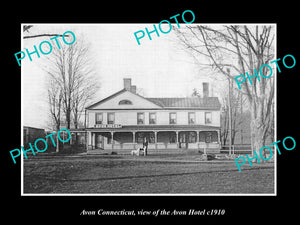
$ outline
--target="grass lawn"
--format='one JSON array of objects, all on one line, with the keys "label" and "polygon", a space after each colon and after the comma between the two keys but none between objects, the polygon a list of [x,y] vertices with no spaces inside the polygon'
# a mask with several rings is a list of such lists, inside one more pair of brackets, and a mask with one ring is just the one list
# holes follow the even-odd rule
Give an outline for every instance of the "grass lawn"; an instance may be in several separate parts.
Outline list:
[{"label": "grass lawn", "polygon": [[24,161],[24,194],[37,193],[70,193],[74,194],[78,193],[82,193],[86,194],[91,193],[99,194],[106,193],[113,193],[124,194],[128,193],[139,194],[146,193],[175,194],[182,194],[186,193],[193,194],[240,193],[244,194],[249,193],[274,193],[274,167],[272,163],[256,164],[252,168],[248,165],[242,165],[242,172],[239,172],[234,161],[221,161],[215,160],[203,162],[199,161],[194,156],[166,156],[162,155],[142,157],[124,156],[117,155],[89,156],[81,155],[83,156],[33,156],[29,159]]}]

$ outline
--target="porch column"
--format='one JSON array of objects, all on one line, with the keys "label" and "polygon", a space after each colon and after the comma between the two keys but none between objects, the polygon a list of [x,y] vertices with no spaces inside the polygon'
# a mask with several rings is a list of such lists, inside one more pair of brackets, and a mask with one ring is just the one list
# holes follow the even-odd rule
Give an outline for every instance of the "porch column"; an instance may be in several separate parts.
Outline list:
[{"label": "porch column", "polygon": [[199,139],[198,143],[198,147],[200,150],[200,132],[203,130],[199,130],[197,135],[198,137],[198,141]]},{"label": "porch column", "polygon": [[200,141],[199,135],[199,131],[196,130],[195,133],[196,131],[196,139],[197,147],[199,150],[199,139]]},{"label": "porch column", "polygon": [[199,131],[195,131],[196,133],[196,141],[198,144],[200,139],[199,134],[200,132]]},{"label": "porch column", "polygon": [[91,146],[92,141],[91,143],[92,139],[91,132],[89,131],[87,131],[86,140],[87,138],[86,142],[86,146],[87,150],[89,150],[89,146]]},{"label": "porch column", "polygon": [[175,131],[176,133],[176,140],[177,148],[179,148],[179,131]]},{"label": "porch column", "polygon": [[155,133],[154,137],[155,145],[155,149],[157,149],[157,131],[154,131],[154,135]]},{"label": "porch column", "polygon": [[136,132],[135,131],[131,132],[133,133],[133,142],[132,140],[133,144],[133,145],[134,150],[136,148],[135,141],[135,136]]},{"label": "porch column", "polygon": [[92,132],[92,149],[94,149],[96,145],[95,146],[96,133]]},{"label": "porch column", "polygon": [[219,149],[221,149],[221,139],[220,130],[221,129],[217,130],[218,138],[218,143],[219,141],[218,145],[219,143]]},{"label": "porch column", "polygon": [[112,149],[114,149],[114,132],[111,132],[111,139],[112,145]]}]

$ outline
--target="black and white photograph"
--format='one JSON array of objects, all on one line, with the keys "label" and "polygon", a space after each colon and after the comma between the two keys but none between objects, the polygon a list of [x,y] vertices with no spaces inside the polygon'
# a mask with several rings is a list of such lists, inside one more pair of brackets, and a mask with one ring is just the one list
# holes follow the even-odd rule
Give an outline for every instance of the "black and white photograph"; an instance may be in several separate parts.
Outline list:
[{"label": "black and white photograph", "polygon": [[[22,159],[23,194],[60,195],[68,194],[124,195],[276,195],[276,150],[275,146],[259,150],[275,142],[276,65],[269,62],[276,60],[276,24],[180,24],[165,22],[158,25],[148,24],[22,24],[23,50],[24,59],[20,59],[22,74],[22,103],[23,145],[27,156]],[[30,143],[36,154],[30,150]]]},{"label": "black and white photograph", "polygon": [[210,224],[271,223],[283,218],[287,221],[296,219],[298,207],[293,204],[297,197],[298,152],[297,147],[298,124],[297,91],[297,60],[296,7],[289,3],[265,3],[246,2],[235,4],[227,2],[199,2],[193,7],[184,6],[178,2],[156,4],[152,2],[120,3],[115,2],[113,7],[101,2],[62,2],[35,5],[29,2],[19,7],[7,7],[3,22],[4,26],[2,97],[4,158],[2,157],[4,195],[4,220],[12,222],[18,218],[20,222],[33,224],[45,222],[59,224],[131,224],[136,222],[154,224]]}]

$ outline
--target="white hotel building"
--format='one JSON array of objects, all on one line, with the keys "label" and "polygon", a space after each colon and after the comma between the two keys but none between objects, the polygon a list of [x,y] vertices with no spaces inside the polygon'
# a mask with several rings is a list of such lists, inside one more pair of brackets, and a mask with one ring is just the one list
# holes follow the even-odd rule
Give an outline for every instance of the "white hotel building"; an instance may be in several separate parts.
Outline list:
[{"label": "white hotel building", "polygon": [[209,91],[208,83],[203,83],[203,97],[173,98],[148,98],[141,96],[136,93],[136,86],[131,86],[131,78],[124,78],[124,89],[123,89],[100,101],[87,107],[86,112],[87,152],[95,152],[114,151],[120,153],[128,153],[132,150],[142,146],[144,136],[149,140],[148,153],[165,151],[180,152],[193,150],[195,151],[207,149],[207,152],[220,152],[220,110],[221,106],[217,97],[209,97]]}]

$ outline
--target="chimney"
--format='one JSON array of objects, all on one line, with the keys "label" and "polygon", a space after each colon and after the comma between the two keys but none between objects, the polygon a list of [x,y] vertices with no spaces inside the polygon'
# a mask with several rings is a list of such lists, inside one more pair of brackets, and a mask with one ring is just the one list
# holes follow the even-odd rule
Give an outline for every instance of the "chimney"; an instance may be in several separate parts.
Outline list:
[{"label": "chimney", "polygon": [[203,82],[203,97],[205,98],[209,97],[209,83],[205,82]]},{"label": "chimney", "polygon": [[131,78],[125,78],[123,79],[124,81],[124,89],[128,90],[126,91],[131,91]]},{"label": "chimney", "polygon": [[136,94],[136,85],[132,85],[130,89],[131,92],[135,94]]}]

